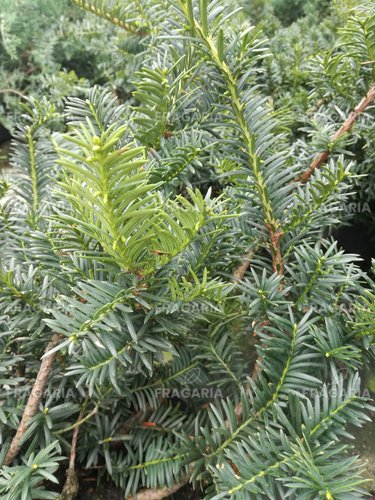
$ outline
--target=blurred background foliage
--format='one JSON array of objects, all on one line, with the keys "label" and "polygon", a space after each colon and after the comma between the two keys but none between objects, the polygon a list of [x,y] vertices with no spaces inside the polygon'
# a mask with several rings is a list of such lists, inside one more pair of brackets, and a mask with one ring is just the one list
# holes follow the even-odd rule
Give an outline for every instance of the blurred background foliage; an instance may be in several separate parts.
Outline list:
[{"label": "blurred background foliage", "polygon": [[83,11],[70,0],[2,0],[0,7],[0,121],[7,130],[13,132],[21,110],[19,105],[20,97],[25,96],[38,98],[45,97],[49,98],[61,109],[63,99],[67,96],[85,95],[90,87],[96,84],[108,87],[122,99],[127,99],[132,88],[131,81],[135,64],[135,56],[142,48],[142,39],[131,36],[109,23]]}]

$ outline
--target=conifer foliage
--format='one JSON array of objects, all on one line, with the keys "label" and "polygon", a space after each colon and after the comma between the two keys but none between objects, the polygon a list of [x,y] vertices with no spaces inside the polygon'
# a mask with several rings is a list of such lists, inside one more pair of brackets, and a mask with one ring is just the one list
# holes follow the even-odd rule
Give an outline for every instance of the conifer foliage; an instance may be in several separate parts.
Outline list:
[{"label": "conifer foliage", "polygon": [[[30,100],[13,144],[14,176],[1,183],[0,320],[0,494],[5,500],[57,498],[63,487],[56,471],[69,468],[64,491],[71,490],[72,477],[80,467],[98,471],[99,480],[111,479],[131,498],[143,498],[145,488],[161,499],[189,481],[205,499],[362,499],[362,463],[347,448],[348,425],[360,426],[369,419],[370,401],[362,395],[359,369],[373,354],[371,317],[375,301],[355,256],[344,253],[328,235],[328,229],[340,221],[340,208],[349,198],[357,177],[350,156],[332,147],[331,156],[301,182],[306,158],[316,153],[306,144],[291,149],[282,113],[275,111],[261,84],[270,52],[265,38],[242,18],[238,9],[221,0],[179,0],[174,2],[91,0],[75,1],[80,7],[145,41],[141,64],[134,78],[131,104],[121,105],[110,92],[94,86],[85,98],[71,97],[65,101],[65,133],[55,131],[56,109],[49,103]],[[351,22],[355,48],[361,49],[361,31]],[[375,50],[375,40],[369,36],[367,51]],[[361,16],[374,16],[370,6]]]}]

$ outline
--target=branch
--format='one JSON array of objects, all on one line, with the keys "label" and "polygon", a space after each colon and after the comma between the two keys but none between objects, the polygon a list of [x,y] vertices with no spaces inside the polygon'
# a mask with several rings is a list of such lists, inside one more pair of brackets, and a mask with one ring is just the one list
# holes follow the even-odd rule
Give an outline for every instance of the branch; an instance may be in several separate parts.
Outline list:
[{"label": "branch", "polygon": [[80,428],[80,423],[82,423],[84,409],[82,408],[75,426],[73,431],[70,454],[69,457],[69,464],[68,468],[66,472],[66,480],[64,485],[60,496],[60,500],[73,500],[76,496],[78,492],[79,486],[77,475],[75,471],[75,465],[77,446],[78,439],[78,435]]},{"label": "branch", "polygon": [[14,94],[18,96],[23,99],[28,100],[30,99],[24,94],[18,90],[17,89],[9,88],[3,88],[5,89],[0,89],[0,93],[3,94],[9,93]]},{"label": "branch", "polygon": [[[351,131],[352,128],[360,116],[366,109],[375,99],[375,82],[366,95],[357,106],[350,114],[337,132],[331,137],[331,141],[334,142],[336,141],[345,134]],[[326,162],[330,154],[330,151],[323,151],[317,155],[309,166],[294,182],[298,182],[306,183],[310,178],[316,169]]]},{"label": "branch", "polygon": [[[48,356],[43,358],[33,387],[24,410],[24,412],[20,424],[14,437],[13,438],[4,460],[3,465],[9,465],[17,455],[21,447],[21,440],[27,429],[28,424],[31,418],[33,418],[37,413],[39,404],[42,398],[48,377],[52,368],[52,365],[56,356],[56,351]],[[47,353],[55,347],[59,343],[61,336],[56,334],[52,338],[47,347],[45,352]]]},{"label": "branch", "polygon": [[161,500],[168,497],[176,492],[188,483],[190,477],[187,477],[180,482],[173,485],[169,487],[165,487],[160,489],[144,489],[137,492],[136,496],[131,495],[126,497],[125,500]]},{"label": "branch", "polygon": [[109,21],[115,25],[133,34],[141,36],[146,36],[148,33],[139,29],[138,27],[131,24],[122,20],[108,12],[105,11],[83,0],[73,0],[76,4],[84,10],[86,10],[92,13],[101,18],[105,19]]},{"label": "branch", "polygon": [[237,267],[233,273],[232,278],[233,283],[237,283],[242,280],[251,263],[251,260],[254,254],[254,249],[251,249],[243,258],[241,264]]},{"label": "branch", "polygon": [[55,435],[59,435],[74,429],[74,432],[78,427],[91,418],[96,415],[99,405],[98,403],[94,408],[89,414],[82,418],[82,415],[80,415],[77,421],[73,424],[67,427],[55,432]]},{"label": "branch", "polygon": [[272,264],[273,272],[278,274],[282,276],[284,271],[283,264],[283,260],[281,252],[280,244],[280,240],[283,235],[283,231],[273,230],[272,228],[268,227],[271,242]]}]

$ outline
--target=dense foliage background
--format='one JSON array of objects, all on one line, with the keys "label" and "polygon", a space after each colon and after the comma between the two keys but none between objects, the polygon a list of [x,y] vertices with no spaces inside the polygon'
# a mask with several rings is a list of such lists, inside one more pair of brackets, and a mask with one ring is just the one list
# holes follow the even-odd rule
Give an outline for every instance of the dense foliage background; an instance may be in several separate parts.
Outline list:
[{"label": "dense foliage background", "polygon": [[[357,0],[146,1],[96,0],[2,0],[0,8],[0,129],[4,170],[0,183],[0,494],[3,499],[70,498],[85,494],[85,480],[113,484],[129,498],[163,498],[171,494],[202,498],[291,498],[360,499],[375,486],[361,480],[372,475],[347,444],[352,432],[358,444],[370,442],[371,422],[360,435],[355,429],[371,419],[375,287],[374,283],[375,193],[374,159],[375,3]],[[343,134],[339,132],[362,102],[363,106]],[[193,487],[185,494],[180,489],[189,481]],[[321,153],[326,159],[310,169]]]}]

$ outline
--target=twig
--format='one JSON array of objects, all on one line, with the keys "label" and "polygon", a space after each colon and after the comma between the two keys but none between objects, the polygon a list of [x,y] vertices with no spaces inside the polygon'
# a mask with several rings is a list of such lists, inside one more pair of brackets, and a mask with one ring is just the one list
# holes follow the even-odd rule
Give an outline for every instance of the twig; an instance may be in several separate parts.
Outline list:
[{"label": "twig", "polygon": [[[21,447],[21,440],[27,429],[28,424],[30,420],[37,413],[39,404],[43,395],[44,389],[52,367],[52,365],[56,356],[56,351],[51,354],[43,358],[33,387],[24,410],[24,412],[20,424],[14,437],[13,438],[3,463],[5,465],[9,465],[17,455]],[[55,334],[52,338],[47,347],[45,352],[47,353],[55,347],[61,338],[61,335]]]},{"label": "twig", "polygon": [[283,274],[283,260],[281,252],[280,244],[280,240],[283,235],[282,231],[276,231],[269,227],[268,228],[271,242],[272,264],[273,272],[279,274],[281,277]]},{"label": "twig", "polygon": [[84,408],[82,408],[75,426],[74,426],[72,438],[71,447],[69,458],[69,464],[68,468],[66,472],[66,479],[60,496],[60,500],[73,500],[76,496],[78,492],[79,486],[77,475],[75,469],[75,464],[77,448],[78,436],[80,425],[84,419],[82,418],[83,416]]},{"label": "twig", "polygon": [[29,100],[29,98],[24,94],[16,89],[10,88],[6,88],[4,89],[0,89],[0,93],[3,94],[8,93],[12,93],[19,96],[21,98],[26,99],[24,100]]},{"label": "twig", "polygon": [[79,430],[80,430],[79,426],[76,426],[73,432],[71,448],[69,460],[69,469],[74,469],[75,466],[76,452],[78,437]]},{"label": "twig", "polygon": [[[366,95],[357,106],[350,114],[336,133],[332,136],[331,141],[334,142],[336,141],[345,134],[351,131],[352,128],[360,116],[366,109],[375,99],[375,82]],[[326,162],[329,157],[330,153],[329,151],[323,151],[317,155],[309,166],[294,182],[298,182],[306,183],[310,178],[316,169]]]},{"label": "twig", "polygon": [[241,263],[239,267],[237,267],[233,273],[232,278],[233,283],[237,283],[242,280],[251,263],[251,260],[254,254],[254,249],[251,249],[243,258]]},{"label": "twig", "polygon": [[109,21],[115,25],[133,34],[140,36],[145,36],[148,34],[147,31],[141,30],[137,27],[132,25],[132,24],[122,20],[117,17],[112,15],[110,12],[106,12],[95,6],[83,0],[73,0],[79,7],[92,13],[103,19],[105,19]]},{"label": "twig", "polygon": [[[273,267],[273,271],[278,273],[279,275],[283,275],[283,261],[281,253],[280,244],[280,240],[283,235],[283,231],[276,231],[272,230],[268,225],[269,236],[271,244],[272,261]],[[250,266],[252,258],[256,252],[259,246],[257,245],[247,252],[244,256],[241,263],[234,271],[232,275],[232,282],[237,283],[241,281],[244,277],[246,273]]]},{"label": "twig", "polygon": [[99,404],[97,404],[93,410],[87,415],[81,419],[81,415],[75,423],[58,431],[55,432],[55,435],[59,435],[74,429],[74,432],[78,427],[91,418],[97,413],[98,408]]}]

